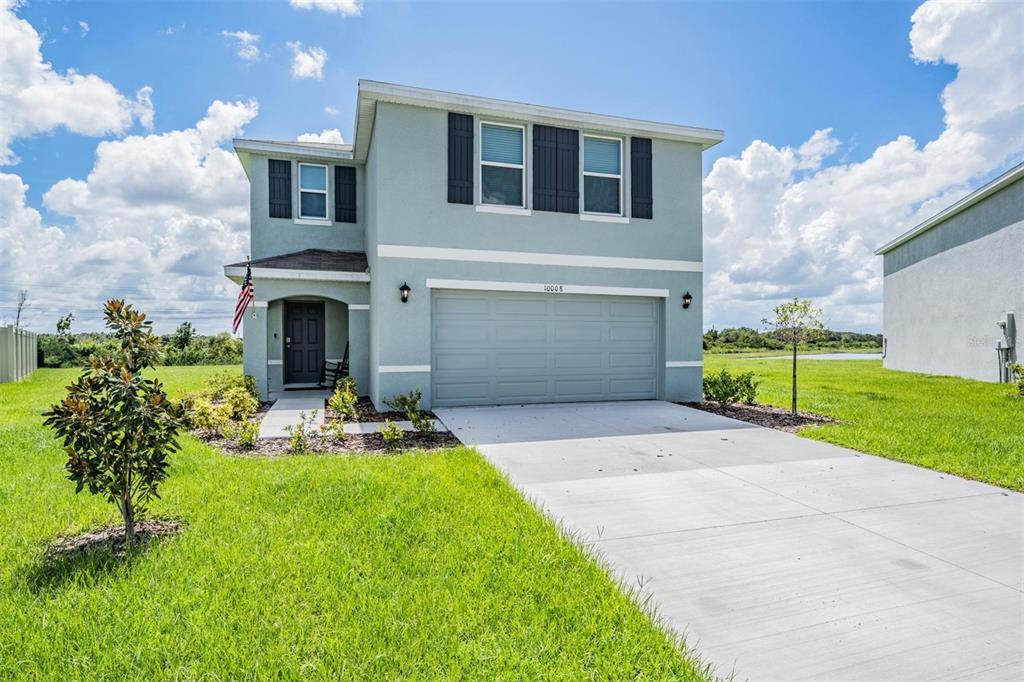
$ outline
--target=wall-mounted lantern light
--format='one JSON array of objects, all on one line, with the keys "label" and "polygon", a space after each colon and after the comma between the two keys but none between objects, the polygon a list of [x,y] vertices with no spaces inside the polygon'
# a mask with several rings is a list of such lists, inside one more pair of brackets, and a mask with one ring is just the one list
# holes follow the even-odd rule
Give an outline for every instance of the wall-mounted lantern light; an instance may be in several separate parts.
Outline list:
[{"label": "wall-mounted lantern light", "polygon": [[408,302],[409,296],[411,289],[407,283],[403,282],[403,284],[399,288],[401,297],[401,301],[404,303]]},{"label": "wall-mounted lantern light", "polygon": [[687,291],[682,297],[682,306],[685,310],[689,308],[693,300],[693,296]]}]

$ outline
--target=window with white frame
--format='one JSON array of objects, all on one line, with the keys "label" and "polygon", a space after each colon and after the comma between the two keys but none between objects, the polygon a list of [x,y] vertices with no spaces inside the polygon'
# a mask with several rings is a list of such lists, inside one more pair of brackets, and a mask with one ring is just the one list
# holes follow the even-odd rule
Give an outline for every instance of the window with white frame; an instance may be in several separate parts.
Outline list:
[{"label": "window with white frame", "polygon": [[299,194],[300,198],[299,217],[307,219],[316,219],[327,220],[328,216],[327,207],[327,166],[315,164],[299,163]]},{"label": "window with white frame", "polygon": [[583,211],[587,213],[618,216],[622,214],[621,204],[622,182],[622,139],[591,136],[584,136],[583,153]]},{"label": "window with white frame", "polygon": [[525,128],[521,126],[486,123],[481,123],[480,185],[481,189],[480,199],[482,204],[516,207],[525,207],[525,160],[524,150]]}]

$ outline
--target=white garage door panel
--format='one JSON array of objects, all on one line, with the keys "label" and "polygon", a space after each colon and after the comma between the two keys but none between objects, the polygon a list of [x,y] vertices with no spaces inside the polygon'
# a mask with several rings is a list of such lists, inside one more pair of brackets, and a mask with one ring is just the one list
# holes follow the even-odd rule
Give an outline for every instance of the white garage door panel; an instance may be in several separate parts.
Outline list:
[{"label": "white garage door panel", "polygon": [[659,355],[660,308],[658,299],[503,292],[483,292],[434,290],[432,302],[432,397],[436,406],[634,399],[656,398]]}]

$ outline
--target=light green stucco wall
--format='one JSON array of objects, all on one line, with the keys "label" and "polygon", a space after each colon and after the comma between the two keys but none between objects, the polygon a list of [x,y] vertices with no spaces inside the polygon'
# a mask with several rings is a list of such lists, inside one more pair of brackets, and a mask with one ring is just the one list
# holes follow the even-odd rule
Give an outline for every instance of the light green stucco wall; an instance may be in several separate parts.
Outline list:
[{"label": "light green stucco wall", "polygon": [[[664,301],[663,361],[701,361],[702,273],[612,268],[506,264],[378,257],[377,244],[695,261],[702,262],[701,194],[701,151],[700,145],[653,139],[654,219],[632,219],[628,224],[582,221],[578,215],[535,211],[530,217],[476,212],[475,207],[447,203],[447,112],[380,102],[377,109],[367,162],[357,170],[359,224],[312,227],[267,218],[266,156],[253,155],[252,201],[254,258],[313,248],[366,250],[372,284],[256,282],[257,298],[267,301],[292,296],[322,296],[352,304],[356,290],[370,311],[349,311],[348,337],[352,340],[352,372],[378,405],[386,397],[420,387],[426,407],[430,405],[430,375],[426,372],[378,372],[380,366],[430,365],[431,323],[428,278],[523,282],[614,287],[667,289],[671,294]],[[263,322],[246,323],[246,369],[262,372],[265,384],[273,381],[267,370],[267,344],[273,342],[273,306],[263,312]],[[698,400],[701,394],[700,366],[665,368],[659,397],[671,400]],[[629,212],[629,137],[623,135],[623,207]],[[527,134],[527,198],[532,202],[530,138]],[[413,289],[409,304],[401,304],[397,288],[406,281]],[[679,303],[686,290],[694,296],[693,306],[684,311]]]},{"label": "light green stucco wall", "polygon": [[[357,223],[334,223],[334,165],[357,165],[349,162],[329,161],[308,157],[298,157],[252,154],[250,169],[251,258],[255,259],[284,254],[312,248],[361,252],[365,250],[365,222],[363,218],[365,180],[361,166],[357,166]],[[297,164],[301,161],[328,165],[328,217],[333,221],[327,226],[298,224],[294,221],[298,216],[298,171]],[[292,160],[292,219],[269,218],[268,178],[268,158]]]}]

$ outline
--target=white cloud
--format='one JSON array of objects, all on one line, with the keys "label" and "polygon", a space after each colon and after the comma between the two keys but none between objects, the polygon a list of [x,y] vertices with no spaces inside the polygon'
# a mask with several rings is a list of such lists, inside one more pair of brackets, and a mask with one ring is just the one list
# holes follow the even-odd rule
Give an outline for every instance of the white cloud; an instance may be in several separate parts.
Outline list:
[{"label": "white cloud", "polygon": [[339,129],[336,128],[332,129],[326,129],[319,133],[305,133],[298,136],[297,140],[301,142],[332,143],[330,144],[345,144],[342,135]]},{"label": "white cloud", "polygon": [[293,57],[291,69],[292,77],[296,79],[311,79],[322,80],[324,66],[327,60],[327,54],[321,47],[312,47],[306,50],[302,49],[302,43],[297,41],[286,43],[293,50]]},{"label": "white cloud", "polygon": [[46,298],[47,304],[34,307],[32,328],[50,330],[58,314],[74,309],[83,329],[99,327],[97,312],[105,296],[124,295],[155,315],[160,330],[167,331],[183,319],[194,319],[204,330],[226,330],[235,286],[222,276],[222,264],[246,257],[249,237],[248,183],[237,157],[223,146],[258,114],[257,102],[214,102],[193,128],[100,142],[92,169],[84,179],[67,178],[54,184],[44,195],[43,203],[52,213],[67,216],[71,223],[66,230],[43,226],[38,211],[24,205],[25,186],[17,176],[0,174],[0,267],[9,286],[28,288],[36,301]]},{"label": "white cloud", "polygon": [[82,20],[78,22],[80,30],[80,36],[84,37],[88,34],[90,30],[90,26],[88,22]]},{"label": "white cloud", "polygon": [[922,145],[905,135],[879,146],[867,159],[856,163],[822,165],[841,146],[828,129],[819,130],[795,150],[754,140],[738,157],[718,159],[704,182],[706,324],[721,326],[756,323],[781,299],[794,296],[815,298],[824,308],[831,327],[880,328],[881,260],[872,250],[966,193],[973,181],[1005,167],[1024,153],[1024,45],[1018,30],[1024,23],[1024,6],[1010,3],[948,3],[931,1],[920,6],[913,16],[910,37],[913,58],[920,61],[956,64],[959,73],[941,94],[946,126],[938,137]]},{"label": "white cloud", "polygon": [[16,139],[47,132],[63,127],[72,132],[92,136],[124,133],[131,125],[133,118],[139,110],[137,104],[122,94],[110,83],[95,75],[84,75],[71,70],[62,74],[53,69],[51,64],[43,61],[40,36],[30,24],[15,15],[17,5],[8,0],[0,0],[0,33],[3,37],[3,48],[0,52],[0,165],[10,165],[19,161],[10,146]]},{"label": "white cloud", "polygon": [[324,107],[324,112],[329,115],[333,117],[339,115],[340,111],[336,108],[332,106],[328,105]]},{"label": "white cloud", "polygon": [[348,16],[357,16],[361,14],[363,8],[363,4],[362,0],[289,0],[290,6],[301,9],[310,10],[315,9],[330,13],[338,13]]},{"label": "white cloud", "polygon": [[260,35],[251,33],[244,30],[231,32],[223,29],[222,34],[225,38],[229,38],[236,49],[238,57],[245,61],[257,61],[261,56],[261,51],[257,44],[260,39]]}]

